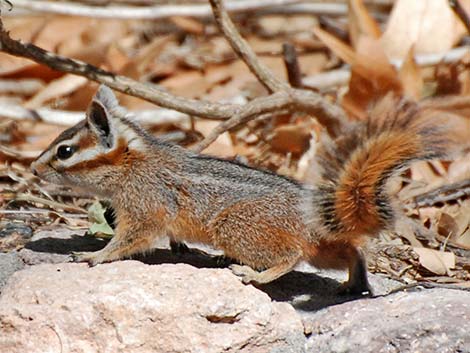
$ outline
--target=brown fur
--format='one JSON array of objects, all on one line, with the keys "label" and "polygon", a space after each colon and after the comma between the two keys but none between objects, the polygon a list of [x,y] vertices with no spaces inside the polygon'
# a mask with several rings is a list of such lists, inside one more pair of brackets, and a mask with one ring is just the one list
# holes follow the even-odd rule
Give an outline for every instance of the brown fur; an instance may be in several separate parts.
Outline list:
[{"label": "brown fur", "polygon": [[376,206],[377,190],[384,178],[384,173],[391,171],[410,157],[419,154],[421,150],[421,141],[412,133],[404,131],[393,133],[383,133],[367,142],[367,146],[356,151],[345,165],[339,180],[336,192],[336,205],[337,215],[349,236],[368,234],[376,234],[384,225]]},{"label": "brown fur", "polygon": [[86,135],[81,137],[78,142],[78,147],[80,150],[84,150],[88,148],[93,147],[96,143],[96,139],[91,136],[89,135],[91,134],[86,134]]}]

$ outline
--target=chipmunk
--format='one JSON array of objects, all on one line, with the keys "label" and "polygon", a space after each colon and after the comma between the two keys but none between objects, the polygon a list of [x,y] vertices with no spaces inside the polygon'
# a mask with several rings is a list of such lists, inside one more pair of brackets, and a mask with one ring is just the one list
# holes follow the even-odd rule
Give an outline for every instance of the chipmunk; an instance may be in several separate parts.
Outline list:
[{"label": "chipmunk", "polygon": [[121,259],[150,249],[156,237],[170,235],[174,240],[203,243],[224,251],[225,255],[239,261],[230,269],[246,283],[268,283],[291,271],[299,262],[305,261],[319,268],[349,269],[349,278],[344,287],[349,293],[358,294],[370,291],[367,276],[367,268],[360,246],[367,237],[372,237],[393,224],[396,208],[387,191],[387,181],[412,161],[437,157],[442,153],[444,144],[435,126],[423,120],[413,105],[404,103],[388,112],[378,107],[365,123],[358,123],[347,136],[343,136],[333,143],[326,143],[317,154],[317,164],[321,178],[312,185],[305,185],[283,176],[230,161],[195,153],[182,147],[161,141],[144,130],[120,106],[111,89],[102,85],[91,102],[84,120],[60,134],[31,166],[34,174],[50,182],[82,187],[110,200],[116,213],[117,225],[115,235],[104,248],[96,252],[79,254],[75,259],[94,265]]}]

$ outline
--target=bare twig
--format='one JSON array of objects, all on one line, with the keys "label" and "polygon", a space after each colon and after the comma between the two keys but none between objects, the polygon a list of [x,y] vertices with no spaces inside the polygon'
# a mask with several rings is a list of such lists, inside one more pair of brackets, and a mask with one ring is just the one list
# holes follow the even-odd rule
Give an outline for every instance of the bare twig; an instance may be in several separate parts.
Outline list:
[{"label": "bare twig", "polygon": [[301,88],[303,86],[301,73],[296,51],[294,46],[290,43],[284,43],[282,48],[283,50],[283,57],[287,72],[290,85],[293,87]]},{"label": "bare twig", "polygon": [[[199,100],[182,98],[171,94],[155,85],[144,84],[124,76],[117,75],[83,62],[58,55],[31,44],[12,39],[3,27],[3,23],[0,19],[0,50],[13,55],[28,58],[39,63],[44,64],[56,70],[82,76],[94,81],[105,84],[118,91],[147,100],[162,107],[178,111],[190,115],[212,119],[225,120],[235,115],[243,107],[233,104],[225,104],[215,103]],[[345,116],[341,109],[326,101],[319,95],[314,95],[312,103],[304,102],[309,110],[313,109],[330,120],[338,120],[336,125],[340,125],[346,121]],[[252,100],[255,102],[259,100],[263,103],[263,97]]]},{"label": "bare twig", "polygon": [[[29,0],[14,0],[14,8],[27,9],[35,12],[46,13],[103,18],[136,19],[154,19],[165,18],[173,16],[211,17],[211,8],[206,4],[199,4],[159,5],[143,7],[125,6],[115,6],[99,7],[73,3],[74,2],[60,2]],[[227,9],[231,12],[243,12],[263,9],[275,6],[283,6],[298,3],[300,0],[260,0],[256,1],[248,0],[240,0],[227,2]]]},{"label": "bare twig", "polygon": [[9,79],[0,79],[0,94],[16,94],[20,95],[29,96],[33,95],[43,88],[45,84],[41,80],[35,79],[21,79],[17,80]]},{"label": "bare twig", "polygon": [[459,1],[460,0],[449,0],[449,5],[457,16],[461,21],[464,25],[467,30],[467,31],[470,35],[470,18],[468,14],[464,8],[462,6]]},{"label": "bare twig", "polygon": [[299,89],[291,89],[277,92],[269,96],[258,98],[248,103],[231,118],[215,127],[207,137],[195,146],[196,151],[201,151],[215,141],[219,135],[235,127],[242,123],[245,123],[263,114],[285,110],[292,112],[304,112],[316,117],[320,123],[326,127],[331,136],[337,136],[346,132],[350,129],[353,123],[349,122],[341,109],[333,105],[329,105],[321,96],[311,91]]},{"label": "bare twig", "polygon": [[265,102],[255,102],[253,101],[247,104],[242,111],[240,111],[231,118],[215,127],[206,138],[197,144],[194,149],[197,153],[203,150],[216,140],[218,136],[236,126],[248,121],[253,117],[261,115],[259,114],[278,111],[290,105],[292,101],[289,96],[285,91],[281,91],[264,98]]},{"label": "bare twig", "polygon": [[209,0],[213,10],[214,16],[219,28],[235,52],[247,65],[251,71],[266,88],[271,92],[275,92],[284,89],[288,89],[289,87],[286,83],[281,81],[274,76],[266,66],[261,63],[255,53],[245,40],[241,36],[235,27],[222,4],[221,0]]},{"label": "bare twig", "polygon": [[88,212],[82,208],[55,201],[44,199],[30,194],[20,193],[3,193],[2,196],[4,199],[12,201],[22,201],[35,203],[39,203],[54,209],[63,209],[64,211],[68,211],[78,213],[86,214]]},{"label": "bare twig", "polygon": [[[210,18],[212,14],[210,6],[204,3],[194,4],[155,4],[153,7],[149,2],[146,7],[128,6],[89,6],[72,2],[57,2],[42,0],[15,0],[12,14],[22,14],[25,12],[53,13],[58,14],[99,18],[128,19],[157,19],[166,18],[174,16],[189,16],[195,18]],[[318,2],[295,0],[239,0],[237,1],[228,1],[226,4],[227,10],[231,13],[237,13],[250,12],[257,15],[278,14],[310,14],[335,16],[347,14],[348,7],[345,3],[317,1]]]},{"label": "bare twig", "polygon": [[[331,70],[326,72],[303,78],[303,85],[313,88],[320,89],[325,89],[346,84],[349,82],[351,75],[350,68],[341,68],[343,69]],[[452,63],[459,60],[470,52],[468,46],[463,47],[459,47],[452,49],[445,53],[434,54],[436,53],[428,54],[420,54],[415,56],[415,60],[418,65],[423,67],[428,66],[432,66],[442,62],[443,63]],[[401,67],[403,60],[396,59],[392,59],[391,62],[395,67]]]},{"label": "bare twig", "polygon": [[470,180],[464,180],[459,182],[453,183],[449,185],[445,185],[432,190],[414,197],[413,201],[416,207],[429,207],[437,204],[438,203],[443,203],[457,200],[463,197],[468,197],[470,194]]},{"label": "bare twig", "polygon": [[[32,109],[28,109],[21,106],[3,103],[0,103],[0,117],[3,117],[15,120],[38,120],[53,124],[68,126],[73,125],[84,119],[86,113],[82,112],[75,112],[56,110],[46,108]],[[184,123],[189,121],[188,115],[176,111],[163,108],[159,108],[161,109],[137,111],[132,112],[133,117],[140,122],[152,124]]]},{"label": "bare twig", "polygon": [[20,151],[10,148],[6,146],[0,145],[0,156],[5,157],[8,159],[19,160],[25,163],[31,163],[40,153],[40,151],[34,152],[36,151]]}]

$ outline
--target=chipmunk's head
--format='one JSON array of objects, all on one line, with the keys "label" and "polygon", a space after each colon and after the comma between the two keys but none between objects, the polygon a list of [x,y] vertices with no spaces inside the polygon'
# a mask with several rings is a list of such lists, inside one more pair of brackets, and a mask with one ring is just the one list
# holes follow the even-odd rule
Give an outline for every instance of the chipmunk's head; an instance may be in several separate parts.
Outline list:
[{"label": "chipmunk's head", "polygon": [[103,85],[99,89],[88,108],[85,120],[61,133],[39,157],[30,166],[34,174],[48,181],[59,184],[80,186],[106,195],[112,193],[113,184],[121,177],[125,168],[129,168],[135,161],[142,157],[145,146],[144,132],[132,122],[125,117],[126,113],[119,105],[111,89]]}]

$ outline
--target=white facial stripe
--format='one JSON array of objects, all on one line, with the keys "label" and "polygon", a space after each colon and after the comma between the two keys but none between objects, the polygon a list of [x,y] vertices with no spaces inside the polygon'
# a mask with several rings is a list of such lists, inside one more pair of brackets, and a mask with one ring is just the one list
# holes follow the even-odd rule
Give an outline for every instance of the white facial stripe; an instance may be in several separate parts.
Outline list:
[{"label": "white facial stripe", "polygon": [[131,149],[137,150],[141,150],[142,151],[145,147],[142,140],[142,137],[137,134],[131,127],[117,119],[116,118],[115,124],[116,128],[118,131],[118,135],[122,137],[127,141],[128,145]]},{"label": "white facial stripe", "polygon": [[76,152],[69,158],[64,160],[60,160],[60,165],[64,167],[64,168],[68,168],[73,166],[79,163],[92,160],[101,155],[109,152],[112,150],[107,150],[99,145],[95,145],[97,146],[92,146],[86,149],[83,149]]}]

